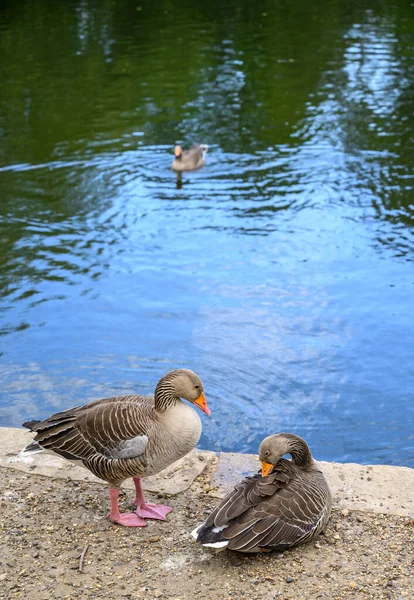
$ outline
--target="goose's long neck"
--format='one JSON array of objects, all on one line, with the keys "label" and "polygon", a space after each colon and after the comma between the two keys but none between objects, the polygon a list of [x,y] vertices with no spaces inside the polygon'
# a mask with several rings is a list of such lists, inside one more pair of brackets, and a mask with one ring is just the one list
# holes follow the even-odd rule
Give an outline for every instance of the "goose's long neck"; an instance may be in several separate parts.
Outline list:
[{"label": "goose's long neck", "polygon": [[174,377],[172,377],[168,374],[159,381],[156,387],[154,397],[155,409],[160,412],[164,412],[168,409],[173,407],[180,400],[176,393],[174,388],[173,381]]},{"label": "goose's long neck", "polygon": [[314,461],[312,455],[308,446],[305,441],[300,438],[296,436],[287,434],[286,436],[287,440],[288,447],[288,451],[291,455],[293,463],[297,466],[303,469],[310,469],[314,465]]}]

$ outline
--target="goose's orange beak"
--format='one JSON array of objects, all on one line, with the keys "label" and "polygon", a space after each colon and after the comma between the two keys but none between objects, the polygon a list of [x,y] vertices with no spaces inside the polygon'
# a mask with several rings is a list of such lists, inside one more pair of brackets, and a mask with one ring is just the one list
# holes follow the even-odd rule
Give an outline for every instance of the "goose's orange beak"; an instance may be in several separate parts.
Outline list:
[{"label": "goose's orange beak", "polygon": [[210,415],[211,412],[207,404],[207,402],[204,393],[202,392],[198,398],[194,401],[194,403],[199,409],[205,413],[205,414]]},{"label": "goose's orange beak", "polygon": [[265,462],[261,462],[262,468],[262,477],[265,477],[271,473],[274,467],[274,465]]}]

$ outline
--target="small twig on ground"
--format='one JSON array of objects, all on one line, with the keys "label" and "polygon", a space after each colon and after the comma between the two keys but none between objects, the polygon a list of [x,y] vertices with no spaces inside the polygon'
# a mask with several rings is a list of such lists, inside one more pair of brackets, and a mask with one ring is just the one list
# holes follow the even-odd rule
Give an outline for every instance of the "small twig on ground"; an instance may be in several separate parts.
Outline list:
[{"label": "small twig on ground", "polygon": [[79,567],[78,569],[81,574],[83,571],[83,564],[87,551],[89,547],[89,544],[86,544],[80,556],[79,563]]}]

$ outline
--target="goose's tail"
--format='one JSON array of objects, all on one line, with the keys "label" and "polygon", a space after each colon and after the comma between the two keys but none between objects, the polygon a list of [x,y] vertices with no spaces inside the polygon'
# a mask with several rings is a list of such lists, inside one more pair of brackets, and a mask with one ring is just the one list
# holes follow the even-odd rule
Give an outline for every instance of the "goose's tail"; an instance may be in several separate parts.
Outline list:
[{"label": "goose's tail", "polygon": [[[25,447],[21,452],[20,455],[31,454],[43,452],[43,449],[38,442],[33,441]],[[22,426],[25,427],[31,431],[35,431],[36,425],[40,423],[40,420],[31,420],[23,423]]]},{"label": "goose's tail", "polygon": [[191,532],[192,537],[197,541],[203,546],[222,550],[226,548],[230,540],[225,539],[220,533],[228,526],[215,527],[211,528],[204,525],[206,524],[202,524],[197,527]]}]

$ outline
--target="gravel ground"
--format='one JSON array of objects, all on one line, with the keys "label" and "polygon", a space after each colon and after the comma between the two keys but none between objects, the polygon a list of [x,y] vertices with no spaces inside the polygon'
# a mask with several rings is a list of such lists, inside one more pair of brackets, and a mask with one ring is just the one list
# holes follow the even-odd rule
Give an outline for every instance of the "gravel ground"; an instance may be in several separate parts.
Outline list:
[{"label": "gravel ground", "polygon": [[[111,524],[105,517],[109,504],[105,487],[98,484],[51,479],[0,468],[1,491],[0,495],[1,515],[0,599],[123,598],[139,599],[163,598],[199,600],[307,600],[384,599],[397,600],[414,599],[414,518],[335,509],[325,534],[312,543],[287,552],[250,556],[226,551],[215,553],[201,547],[188,534],[217,502],[208,491],[208,473],[200,477],[188,491],[163,501],[174,507],[166,522],[148,521],[147,528],[127,529]],[[121,510],[129,510],[133,493],[128,490],[121,498]],[[148,500],[159,502],[164,500],[147,493]]]}]

